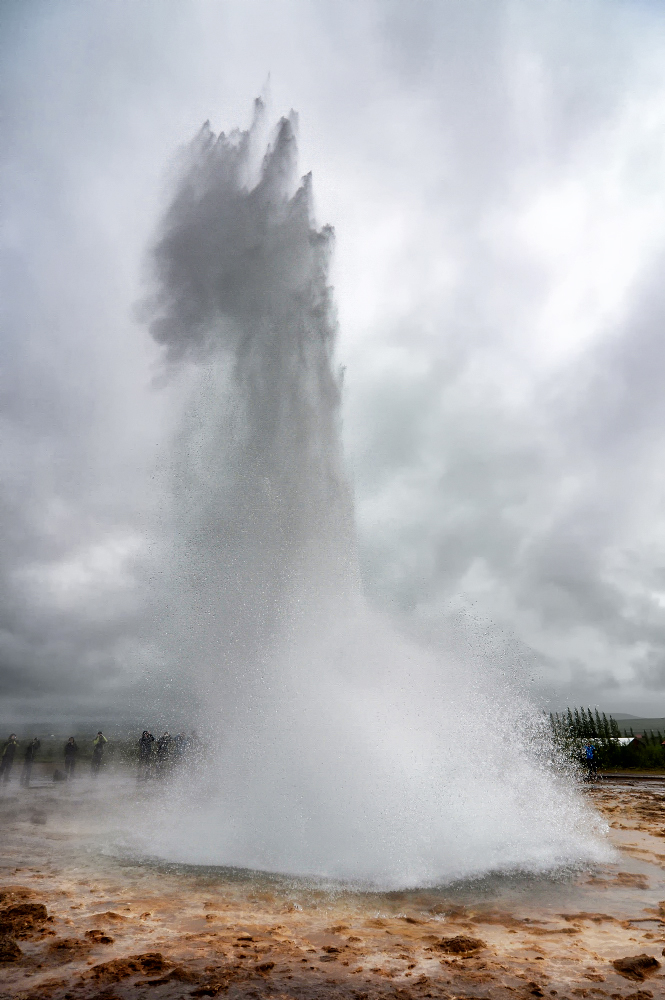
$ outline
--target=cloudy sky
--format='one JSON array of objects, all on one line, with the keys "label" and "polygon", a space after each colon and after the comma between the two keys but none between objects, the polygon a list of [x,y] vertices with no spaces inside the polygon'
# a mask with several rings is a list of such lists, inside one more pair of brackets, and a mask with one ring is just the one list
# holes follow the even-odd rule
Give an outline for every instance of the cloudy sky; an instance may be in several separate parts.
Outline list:
[{"label": "cloudy sky", "polygon": [[0,347],[0,688],[9,712],[36,718],[72,705],[122,706],[159,651],[143,631],[144,572],[150,561],[149,525],[160,517],[159,474],[172,420],[167,394],[159,390],[159,354],[140,319],[146,252],[172,189],[177,152],[207,118],[215,131],[247,126],[256,94],[265,93],[273,119],[297,108],[302,172],[313,170],[317,221],[334,224],[337,236],[333,275],[340,319],[339,360],[346,368],[344,426],[346,454],[354,482],[365,588],[372,601],[414,632],[430,634],[459,609],[517,649],[552,706],[583,702],[633,714],[665,715],[665,16],[662,3],[631,0],[330,1],[151,0],[5,0],[0,5],[1,126]]}]

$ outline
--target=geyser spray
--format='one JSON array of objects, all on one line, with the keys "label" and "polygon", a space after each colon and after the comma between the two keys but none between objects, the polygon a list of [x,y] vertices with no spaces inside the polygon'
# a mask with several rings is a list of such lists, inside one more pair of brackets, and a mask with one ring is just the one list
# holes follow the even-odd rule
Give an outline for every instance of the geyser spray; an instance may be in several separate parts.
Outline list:
[{"label": "geyser spray", "polygon": [[294,116],[279,122],[272,143],[256,168],[263,109],[260,101],[250,130],[216,137],[206,124],[187,151],[180,181],[153,251],[158,288],[152,303],[151,335],[163,346],[165,363],[187,398],[173,450],[173,509],[169,643],[183,699],[194,713],[210,754],[196,781],[176,780],[164,798],[164,819],[149,849],[173,860],[264,869],[388,887],[430,885],[500,869],[542,870],[599,859],[606,854],[593,821],[555,757],[543,721],[525,696],[494,672],[436,657],[409,644],[364,603],[358,570],[351,490],[344,472],[340,439],[341,379],[334,360],[336,321],[328,268],[334,232],[313,224],[310,176],[298,182]]}]

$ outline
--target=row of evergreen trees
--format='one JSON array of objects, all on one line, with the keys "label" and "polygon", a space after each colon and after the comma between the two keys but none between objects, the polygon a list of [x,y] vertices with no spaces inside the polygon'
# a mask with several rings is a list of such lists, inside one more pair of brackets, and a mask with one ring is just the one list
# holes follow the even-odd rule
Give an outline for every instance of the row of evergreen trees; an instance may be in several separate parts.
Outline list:
[{"label": "row of evergreen trees", "polygon": [[621,735],[618,724],[612,716],[608,719],[605,713],[599,714],[597,708],[593,714],[590,708],[586,710],[582,708],[569,709],[564,713],[550,713],[550,722],[555,736],[567,741],[572,738],[578,740],[590,739],[597,740],[617,740]]},{"label": "row of evergreen trees", "polygon": [[[556,742],[572,758],[583,762],[584,755],[583,744],[588,741],[593,743],[598,764],[601,768],[618,767],[662,770],[665,766],[665,751],[662,745],[663,737],[660,731],[640,734],[641,738],[628,745],[621,745],[618,740],[622,734],[615,719],[590,709],[576,708],[562,713],[550,713],[550,722]],[[635,737],[631,728],[628,734]]]}]

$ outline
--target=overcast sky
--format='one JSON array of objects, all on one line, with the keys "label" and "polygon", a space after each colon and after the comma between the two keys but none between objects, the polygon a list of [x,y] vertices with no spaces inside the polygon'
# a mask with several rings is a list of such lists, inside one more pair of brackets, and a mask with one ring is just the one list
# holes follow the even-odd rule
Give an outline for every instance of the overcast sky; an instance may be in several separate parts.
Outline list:
[{"label": "overcast sky", "polygon": [[0,689],[11,712],[36,718],[72,705],[123,706],[159,650],[142,626],[151,525],[160,518],[159,474],[172,420],[168,394],[159,389],[159,353],[140,318],[146,255],[172,188],[177,151],[208,118],[215,131],[247,126],[256,94],[265,93],[272,118],[298,110],[302,173],[313,170],[317,219],[337,230],[333,275],[340,320],[339,359],[345,366],[344,443],[355,490],[363,572],[368,597],[413,632],[430,633],[459,608],[519,649],[551,706],[585,703],[641,715],[665,715],[665,42],[665,8],[661,2],[446,0],[434,2],[149,0],[5,0],[0,4],[1,176],[0,645]]}]

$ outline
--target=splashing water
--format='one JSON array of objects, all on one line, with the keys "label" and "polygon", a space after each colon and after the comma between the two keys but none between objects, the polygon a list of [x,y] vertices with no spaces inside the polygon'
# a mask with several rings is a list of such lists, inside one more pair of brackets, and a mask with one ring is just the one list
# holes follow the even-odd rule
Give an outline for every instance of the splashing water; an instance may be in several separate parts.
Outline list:
[{"label": "splashing water", "polygon": [[175,540],[171,575],[177,590],[168,628],[183,703],[195,712],[211,754],[204,768],[171,786],[151,852],[182,862],[240,866],[389,887],[430,885],[496,870],[539,871],[606,858],[598,826],[554,756],[541,719],[526,697],[492,671],[440,659],[407,643],[365,605],[359,581],[351,493],[343,471],[340,441],[341,380],[334,367],[335,315],[327,274],[333,232],[313,224],[310,176],[297,183],[294,117],[282,120],[260,166],[254,167],[263,111],[260,101],[250,130],[216,138],[206,124],[187,152],[182,178],[154,252],[158,283],[150,332],[164,348],[166,364],[187,389],[187,405],[175,448]]}]

